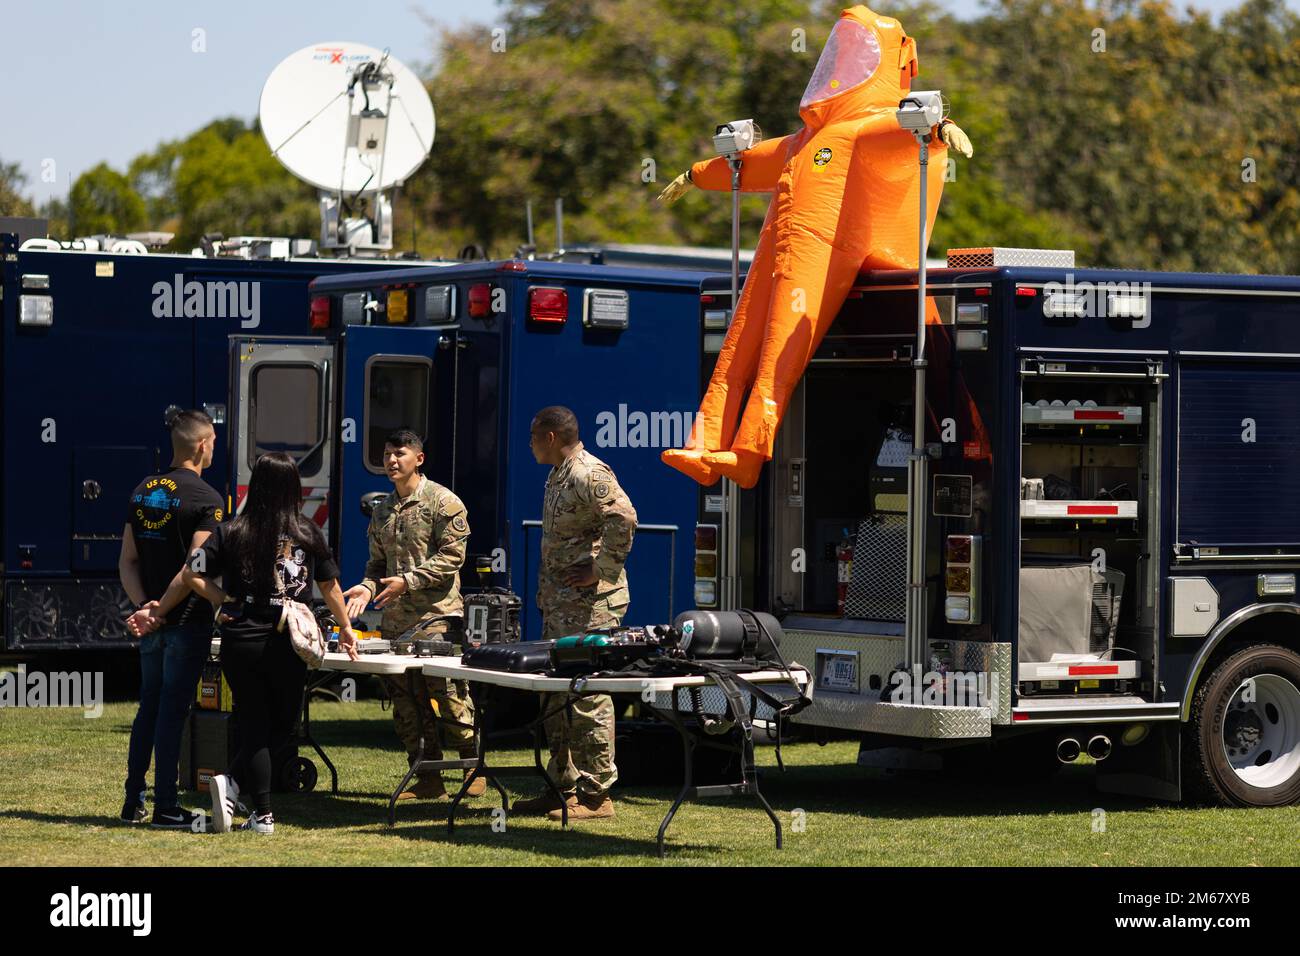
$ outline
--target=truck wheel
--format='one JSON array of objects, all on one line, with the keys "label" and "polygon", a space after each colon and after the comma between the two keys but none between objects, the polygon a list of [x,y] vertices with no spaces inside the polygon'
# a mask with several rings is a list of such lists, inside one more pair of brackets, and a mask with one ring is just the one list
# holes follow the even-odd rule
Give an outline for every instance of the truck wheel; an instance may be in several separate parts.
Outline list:
[{"label": "truck wheel", "polygon": [[1220,663],[1195,692],[1188,726],[1183,731],[1184,764],[1188,789],[1194,796],[1231,806],[1282,806],[1300,802],[1300,654],[1279,645],[1259,644],[1239,650]]}]

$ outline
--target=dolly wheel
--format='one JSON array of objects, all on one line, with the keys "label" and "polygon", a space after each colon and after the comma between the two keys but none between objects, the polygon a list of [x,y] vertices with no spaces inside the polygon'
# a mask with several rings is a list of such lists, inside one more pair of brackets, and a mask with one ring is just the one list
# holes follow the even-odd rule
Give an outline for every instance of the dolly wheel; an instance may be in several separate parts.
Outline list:
[{"label": "dolly wheel", "polygon": [[318,772],[314,762],[304,757],[298,756],[286,763],[283,768],[281,774],[283,789],[289,792],[309,792],[315,789],[318,778]]}]

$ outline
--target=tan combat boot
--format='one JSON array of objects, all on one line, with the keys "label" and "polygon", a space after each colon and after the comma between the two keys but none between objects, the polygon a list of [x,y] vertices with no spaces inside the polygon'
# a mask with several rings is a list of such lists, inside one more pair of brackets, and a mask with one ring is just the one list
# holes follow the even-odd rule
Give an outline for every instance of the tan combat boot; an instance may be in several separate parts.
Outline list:
[{"label": "tan combat boot", "polygon": [[398,795],[398,800],[424,799],[429,800],[441,799],[447,796],[446,790],[440,775],[434,775],[426,778],[417,779],[409,788]]},{"label": "tan combat boot", "polygon": [[[473,782],[466,792],[465,796],[470,797],[476,797],[484,794],[487,786],[487,778],[483,775],[479,775]],[[478,755],[472,747],[468,749],[460,751],[460,758],[464,760],[472,759],[476,759]],[[470,768],[463,771],[463,779],[468,778],[471,772]]]},{"label": "tan combat boot", "polygon": [[[516,801],[511,808],[511,812],[525,814],[547,814],[553,812],[558,815],[560,806],[559,802],[550,790],[546,790],[539,797]],[[577,798],[575,794],[566,794],[565,799],[570,813],[577,804]]]},{"label": "tan combat boot", "polygon": [[[579,795],[574,803],[571,803],[568,809],[568,821],[573,821],[612,818],[615,814],[614,805],[607,792],[597,796]],[[556,809],[548,812],[548,818],[555,821],[563,820],[560,810]]]}]

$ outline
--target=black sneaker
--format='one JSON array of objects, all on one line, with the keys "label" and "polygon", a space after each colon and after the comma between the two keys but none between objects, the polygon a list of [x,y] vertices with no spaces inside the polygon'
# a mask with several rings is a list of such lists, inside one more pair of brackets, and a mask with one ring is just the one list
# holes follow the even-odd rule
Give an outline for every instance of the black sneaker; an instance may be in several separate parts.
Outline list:
[{"label": "black sneaker", "polygon": [[120,813],[120,818],[124,823],[137,824],[146,822],[148,815],[144,800],[143,790],[137,797],[127,797]]},{"label": "black sneaker", "polygon": [[211,820],[207,815],[178,807],[167,809],[155,809],[150,826],[155,829],[178,830],[186,830],[194,832],[207,832],[212,829]]}]

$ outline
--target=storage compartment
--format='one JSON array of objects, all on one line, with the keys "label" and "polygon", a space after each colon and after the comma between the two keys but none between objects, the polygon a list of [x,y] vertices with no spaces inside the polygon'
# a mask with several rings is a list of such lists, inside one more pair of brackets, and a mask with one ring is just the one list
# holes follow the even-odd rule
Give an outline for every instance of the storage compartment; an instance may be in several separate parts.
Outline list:
[{"label": "storage compartment", "polygon": [[1148,693],[1154,682],[1158,591],[1153,558],[1158,552],[1158,509],[1153,505],[1159,465],[1158,432],[1151,424],[1159,421],[1161,374],[1148,363],[1069,362],[1049,363],[1037,360],[1022,365],[1021,430],[1021,539],[1017,667],[1021,694],[1124,693],[1139,681]]},{"label": "storage compartment", "polygon": [[[802,520],[785,526],[802,534],[802,541],[781,540],[779,533],[773,551],[775,561],[802,545],[808,550],[806,572],[788,577],[787,591],[802,592],[793,602],[799,611],[860,619],[902,622],[905,607],[907,458],[911,443],[911,371],[906,366],[866,363],[810,367],[802,382],[803,417],[794,430],[802,429],[801,458],[805,459],[804,494],[796,501],[778,500],[776,508],[801,508]],[[846,561],[847,546],[852,549],[852,563]]]}]

